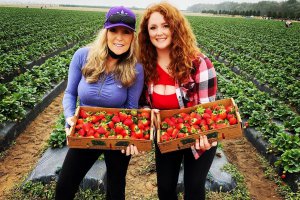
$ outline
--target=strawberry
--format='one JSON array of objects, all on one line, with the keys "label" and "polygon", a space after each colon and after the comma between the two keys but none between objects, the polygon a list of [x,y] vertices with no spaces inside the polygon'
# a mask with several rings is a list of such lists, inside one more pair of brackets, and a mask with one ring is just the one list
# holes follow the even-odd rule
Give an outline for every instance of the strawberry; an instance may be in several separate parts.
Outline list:
[{"label": "strawberry", "polygon": [[138,128],[142,130],[144,130],[144,126],[142,122],[139,120],[138,124]]},{"label": "strawberry", "polygon": [[117,123],[115,125],[115,132],[118,134],[122,132],[124,128],[123,127],[121,122]]},{"label": "strawberry", "polygon": [[207,107],[209,108],[206,108],[204,112],[210,115],[212,114],[212,112],[211,108]]},{"label": "strawberry", "polygon": [[93,129],[91,129],[87,132],[86,136],[89,137],[93,137],[95,132]]},{"label": "strawberry", "polygon": [[202,124],[201,129],[203,132],[209,130],[208,125],[203,125]]},{"label": "strawberry", "polygon": [[184,122],[183,118],[177,118],[176,123],[184,123]]},{"label": "strawberry", "polygon": [[173,127],[169,127],[166,131],[169,135],[172,135],[172,133],[174,129]]},{"label": "strawberry", "polygon": [[226,107],[225,108],[227,113],[234,114],[235,112],[235,108],[231,105]]},{"label": "strawberry", "polygon": [[131,126],[133,124],[133,120],[128,118],[125,120],[124,120],[123,124],[127,126]]},{"label": "strawberry", "polygon": [[142,139],[143,137],[143,133],[141,129],[135,131],[135,135],[137,139]]},{"label": "strawberry", "polygon": [[150,138],[150,134],[144,134],[144,139],[149,140]]},{"label": "strawberry", "polygon": [[218,117],[222,119],[222,120],[226,119],[227,115],[225,110],[223,109],[222,108],[218,114]]},{"label": "strawberry", "polygon": [[167,134],[165,133],[167,132],[162,132],[161,139],[162,142],[169,141],[170,140],[170,136]]},{"label": "strawberry", "polygon": [[85,136],[85,132],[86,133],[84,129],[80,129],[78,132],[79,135],[81,136]]},{"label": "strawberry", "polygon": [[77,124],[83,124],[84,122],[85,121],[81,118],[80,117],[77,121]]},{"label": "strawberry", "polygon": [[108,122],[108,124],[109,128],[113,129],[114,127],[114,123],[115,122],[112,121]]},{"label": "strawberry", "polygon": [[112,122],[117,123],[119,123],[121,121],[119,117],[120,116],[114,115],[112,118]]},{"label": "strawberry", "polygon": [[75,127],[76,130],[82,129],[82,124],[77,124]]},{"label": "strawberry", "polygon": [[179,132],[179,130],[177,129],[173,129],[172,134],[171,132],[171,137],[174,139],[176,139]]},{"label": "strawberry", "polygon": [[123,129],[121,132],[121,134],[123,137],[128,136],[130,135],[130,131],[127,129]]},{"label": "strawberry", "polygon": [[207,113],[203,113],[202,117],[205,119],[210,118],[211,118],[211,115]]},{"label": "strawberry", "polygon": [[84,123],[82,126],[82,127],[87,133],[92,127],[92,123],[86,122],[88,123]]},{"label": "strawberry", "polygon": [[98,134],[102,135],[106,133],[106,129],[105,131],[104,127],[100,126],[96,131]]},{"label": "strawberry", "polygon": [[143,126],[147,127],[145,126],[149,126],[150,122],[149,120],[145,119],[141,119],[140,121],[143,125]]},{"label": "strawberry", "polygon": [[120,114],[118,115],[121,122],[124,122],[127,118],[128,115],[124,112],[126,111],[122,111],[118,113]]},{"label": "strawberry", "polygon": [[101,120],[101,118],[100,117],[96,115],[92,115],[91,118],[91,122],[94,123],[95,123]]},{"label": "strawberry", "polygon": [[182,138],[186,136],[186,134],[179,132],[177,136],[177,138]]},{"label": "strawberry", "polygon": [[237,124],[237,119],[235,117],[231,117],[229,120],[229,124],[232,125]]},{"label": "strawberry", "polygon": [[141,117],[148,119],[150,119],[150,113],[145,111],[144,111],[141,113]]},{"label": "strawberry", "polygon": [[214,122],[215,121],[217,120],[217,116],[219,116],[215,113],[213,113],[211,114],[211,118]]},{"label": "strawberry", "polygon": [[87,112],[85,110],[81,109],[80,108],[79,115],[80,117],[85,119],[86,118],[89,116]]}]

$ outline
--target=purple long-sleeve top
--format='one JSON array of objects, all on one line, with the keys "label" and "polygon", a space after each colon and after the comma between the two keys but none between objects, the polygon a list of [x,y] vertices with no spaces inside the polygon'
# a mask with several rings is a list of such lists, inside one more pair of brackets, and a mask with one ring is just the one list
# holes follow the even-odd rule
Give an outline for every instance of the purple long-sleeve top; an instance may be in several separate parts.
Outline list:
[{"label": "purple long-sleeve top", "polygon": [[89,50],[89,48],[85,47],[77,50],[73,56],[70,65],[69,70],[67,87],[64,94],[63,101],[64,114],[66,118],[73,116],[75,113],[77,97],[79,97],[80,106],[94,106],[99,107],[122,108],[138,108],[138,104],[141,93],[143,88],[144,80],[144,73],[142,65],[138,63],[135,67],[137,72],[136,79],[133,85],[129,87],[124,87],[119,81],[115,79],[113,74],[111,73],[104,77],[100,77],[98,81],[94,83],[87,83],[84,76],[82,74],[81,70],[86,63]]}]

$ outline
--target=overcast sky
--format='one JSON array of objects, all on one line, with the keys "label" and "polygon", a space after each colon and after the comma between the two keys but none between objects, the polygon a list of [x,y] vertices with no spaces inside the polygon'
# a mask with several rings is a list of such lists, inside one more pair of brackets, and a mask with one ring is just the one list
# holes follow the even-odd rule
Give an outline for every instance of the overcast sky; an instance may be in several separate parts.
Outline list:
[{"label": "overcast sky", "polygon": [[[0,3],[18,3],[27,4],[31,3],[44,4],[67,4],[86,5],[107,6],[112,6],[121,5],[129,7],[133,7],[143,8],[147,7],[150,3],[160,2],[160,0],[0,0]],[[174,5],[178,8],[182,10],[184,10],[188,7],[194,4],[201,3],[208,3],[215,4],[227,1],[240,2],[250,2],[255,3],[263,0],[169,0],[168,2],[172,3]]]}]

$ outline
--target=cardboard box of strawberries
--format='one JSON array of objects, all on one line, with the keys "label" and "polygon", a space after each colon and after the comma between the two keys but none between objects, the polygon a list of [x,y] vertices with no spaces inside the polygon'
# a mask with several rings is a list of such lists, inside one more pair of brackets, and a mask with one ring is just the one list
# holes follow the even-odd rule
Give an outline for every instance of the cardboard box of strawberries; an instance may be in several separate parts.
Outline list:
[{"label": "cardboard box of strawberries", "polygon": [[148,151],[152,149],[153,131],[153,115],[151,110],[139,109],[124,109],[112,108],[90,107],[79,106],[76,110],[75,114],[76,120],[76,124],[70,128],[71,133],[67,138],[68,146],[71,148],[79,148],[102,149],[121,150],[132,144],[142,151]]},{"label": "cardboard box of strawberries", "polygon": [[234,139],[243,136],[242,129],[241,120],[238,108],[233,99],[229,98],[230,99],[224,99],[187,108],[172,110],[161,110],[157,115],[157,138],[158,146],[161,152],[165,153],[182,149],[188,148],[195,144],[195,139],[199,138],[199,134],[205,134],[211,142],[215,140],[228,139]]}]

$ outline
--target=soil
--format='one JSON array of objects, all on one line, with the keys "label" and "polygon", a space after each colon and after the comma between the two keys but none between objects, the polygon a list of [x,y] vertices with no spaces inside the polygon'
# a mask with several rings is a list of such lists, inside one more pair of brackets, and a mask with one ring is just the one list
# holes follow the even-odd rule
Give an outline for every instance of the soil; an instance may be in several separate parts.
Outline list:
[{"label": "soil", "polygon": [[[0,200],[5,199],[5,195],[9,194],[9,190],[21,183],[35,166],[41,156],[47,145],[47,141],[58,116],[62,111],[62,93],[28,126],[24,132],[20,134],[11,147],[6,151],[1,153],[0,163]],[[264,174],[264,170],[258,158],[258,155],[252,145],[244,137],[243,139],[232,141],[223,141],[223,147],[228,160],[235,165],[244,176],[250,195],[253,200],[263,199],[264,200],[278,200],[282,199],[275,191],[277,187],[275,183],[265,178]],[[153,155],[149,153],[134,156],[131,160],[127,175],[126,199],[147,199],[156,197],[157,188],[156,177],[154,171]]]}]

